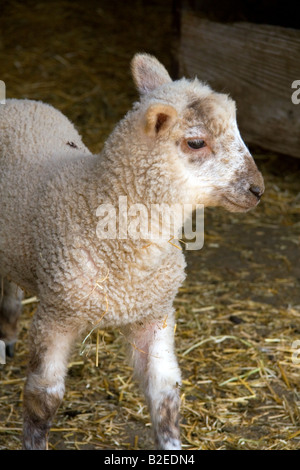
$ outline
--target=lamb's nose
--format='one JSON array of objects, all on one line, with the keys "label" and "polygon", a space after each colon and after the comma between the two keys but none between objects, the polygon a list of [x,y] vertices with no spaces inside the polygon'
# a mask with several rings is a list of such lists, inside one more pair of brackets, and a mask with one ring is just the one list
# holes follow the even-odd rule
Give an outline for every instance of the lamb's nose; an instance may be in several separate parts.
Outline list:
[{"label": "lamb's nose", "polygon": [[249,189],[251,193],[253,193],[259,200],[262,195],[264,191],[263,190],[263,189],[258,186],[254,185],[251,185]]}]

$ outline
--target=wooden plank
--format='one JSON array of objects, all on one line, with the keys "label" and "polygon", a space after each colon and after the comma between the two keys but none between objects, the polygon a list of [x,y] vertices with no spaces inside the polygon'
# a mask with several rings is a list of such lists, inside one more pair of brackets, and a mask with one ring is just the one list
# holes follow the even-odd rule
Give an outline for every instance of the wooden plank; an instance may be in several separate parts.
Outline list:
[{"label": "wooden plank", "polygon": [[270,150],[294,156],[300,158],[300,105],[293,104],[291,97],[294,91],[291,87],[293,82],[300,79],[300,31],[292,29],[267,25],[260,25],[244,22],[229,24],[219,23],[200,18],[190,11],[183,11],[181,21],[181,34],[179,52],[179,61],[180,75],[191,77],[197,75],[199,79],[207,82],[217,91],[229,93],[237,103],[239,128],[247,144],[255,144]]},{"label": "wooden plank", "polygon": [[202,17],[204,17],[212,21],[222,22],[231,22],[246,21],[257,24],[265,24],[281,26],[298,29],[300,28],[299,16],[300,8],[299,2],[292,0],[231,0],[179,0],[172,0],[176,3],[180,3],[180,9],[189,10],[200,13]]}]

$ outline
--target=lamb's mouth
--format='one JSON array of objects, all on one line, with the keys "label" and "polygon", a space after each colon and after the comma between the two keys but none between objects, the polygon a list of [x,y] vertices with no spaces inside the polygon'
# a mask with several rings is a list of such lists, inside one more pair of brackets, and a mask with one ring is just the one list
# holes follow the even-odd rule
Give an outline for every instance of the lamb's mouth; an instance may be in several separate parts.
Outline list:
[{"label": "lamb's mouth", "polygon": [[245,205],[241,204],[235,200],[231,200],[233,199],[226,197],[228,196],[223,196],[223,198],[225,201],[224,207],[225,205],[225,208],[227,204],[231,207],[233,207],[234,211],[239,212],[245,212],[251,209],[256,206],[259,202],[258,199],[254,205],[253,203],[251,204]]}]

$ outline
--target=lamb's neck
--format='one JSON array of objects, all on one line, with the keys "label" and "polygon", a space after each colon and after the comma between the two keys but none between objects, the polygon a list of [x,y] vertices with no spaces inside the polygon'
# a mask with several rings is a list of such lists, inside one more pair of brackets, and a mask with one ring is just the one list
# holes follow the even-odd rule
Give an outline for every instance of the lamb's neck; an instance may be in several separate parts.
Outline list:
[{"label": "lamb's neck", "polygon": [[159,204],[164,203],[169,205],[181,202],[180,185],[172,185],[172,191],[170,191],[170,184],[174,176],[170,174],[170,166],[167,161],[164,161],[161,156],[154,151],[150,151],[146,144],[142,144],[131,122],[125,118],[112,133],[106,143],[98,162],[98,168],[97,172],[104,187],[109,188],[109,197],[113,203],[117,203],[121,196],[126,196],[130,204],[137,203],[141,203],[148,207],[154,204]]},{"label": "lamb's neck", "polygon": [[[185,219],[190,216],[184,205],[186,194],[182,192],[182,188],[186,187],[186,182],[180,180],[179,174],[171,174],[172,167],[164,157],[143,144],[130,120],[124,119],[116,128],[107,141],[101,154],[95,157],[92,161],[92,166],[89,170],[89,177],[84,179],[89,182],[84,194],[89,195],[90,205],[95,208],[95,200],[97,203],[98,216],[102,209],[98,210],[99,204],[108,204],[112,205],[120,224],[119,214],[123,214],[129,225],[130,217],[135,217],[135,221],[147,220],[147,228],[145,228],[145,236],[139,236],[144,240],[148,240],[149,230],[152,237],[168,240],[173,237],[177,239]],[[162,231],[161,220],[166,224]],[[139,223],[139,230],[143,230],[145,226],[141,227]],[[136,205],[142,203],[142,207]]]},{"label": "lamb's neck", "polygon": [[[163,222],[165,214],[168,218],[168,207],[179,201],[168,198],[167,193],[170,189],[170,180],[166,180],[164,188],[152,186],[153,169],[145,165],[134,167],[131,163],[131,156],[124,152],[122,156],[110,153],[106,147],[101,155],[87,156],[66,162],[58,173],[56,181],[55,198],[59,200],[64,214],[68,214],[64,206],[70,207],[70,217],[67,233],[72,233],[72,225],[77,234],[78,226],[82,227],[80,231],[80,242],[87,246],[94,260],[98,258],[96,254],[101,248],[102,240],[108,238],[105,233],[107,225],[105,221],[107,204],[113,206],[112,211],[115,215],[115,223],[112,236],[115,244],[122,246],[126,243],[126,252],[129,260],[144,259],[148,262],[155,263],[162,259],[162,253],[169,253],[177,249],[169,242],[172,238],[177,239],[182,238],[176,234],[181,230],[183,219],[172,219],[173,215],[178,215],[179,211],[171,214],[171,224],[163,227],[164,232],[162,233],[161,222],[157,223],[156,214],[151,213],[155,204],[165,203],[167,209],[163,213]],[[130,211],[135,203],[142,203],[146,211],[145,219],[140,218]],[[131,230],[137,220],[142,220],[142,224],[138,224],[137,237],[133,236]],[[143,222],[146,218],[147,228],[144,233]],[[61,197],[57,198],[57,188]],[[101,229],[102,224],[104,228],[102,234]],[[158,165],[154,165],[155,172]],[[71,206],[69,201],[73,201]]]}]

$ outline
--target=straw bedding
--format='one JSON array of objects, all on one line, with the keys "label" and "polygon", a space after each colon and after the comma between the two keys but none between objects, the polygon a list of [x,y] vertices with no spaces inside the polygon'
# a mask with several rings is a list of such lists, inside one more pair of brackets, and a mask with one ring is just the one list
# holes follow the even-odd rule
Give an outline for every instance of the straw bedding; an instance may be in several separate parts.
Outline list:
[{"label": "straw bedding", "polygon": [[[299,379],[300,359],[294,342],[300,339],[300,265],[300,204],[299,191],[300,161],[254,149],[254,156],[265,177],[266,193],[257,209],[247,214],[231,214],[219,209],[207,209],[205,213],[205,244],[201,251],[187,252],[188,276],[176,300],[177,320],[176,341],[179,360],[183,375],[182,400],[182,437],[184,449],[300,449]],[[169,69],[171,65],[171,0],[162,2],[70,1],[36,2],[4,1],[0,30],[1,79],[6,82],[8,97],[39,99],[50,103],[63,111],[77,126],[89,148],[95,152],[100,151],[109,132],[130,106],[136,95],[129,73],[129,62],[134,53],[142,50],[155,54]],[[65,398],[54,421],[49,444],[52,449],[143,449],[152,447],[150,420],[145,403],[132,379],[132,370],[126,365],[124,340],[118,331],[97,331],[89,337],[85,354],[80,355],[81,342],[75,348],[69,365]],[[0,449],[19,449],[22,423],[22,394],[28,354],[27,329],[37,304],[28,294],[25,303],[15,357],[0,368]]]}]

